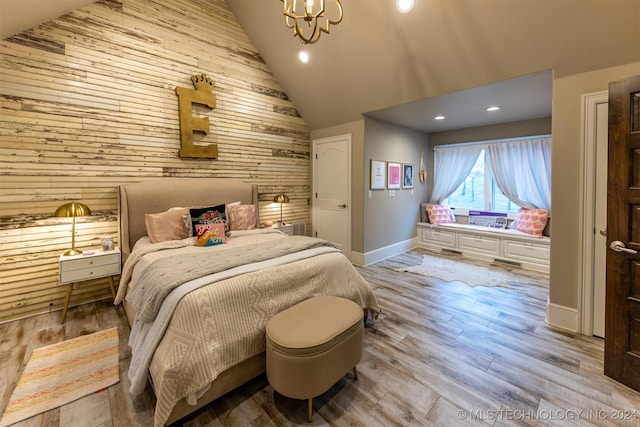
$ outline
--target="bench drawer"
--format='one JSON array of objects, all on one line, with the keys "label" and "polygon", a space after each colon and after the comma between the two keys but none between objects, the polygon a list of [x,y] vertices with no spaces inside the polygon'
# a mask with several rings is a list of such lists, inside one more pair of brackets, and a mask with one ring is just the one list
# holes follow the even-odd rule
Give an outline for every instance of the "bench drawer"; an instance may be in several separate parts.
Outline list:
[{"label": "bench drawer", "polygon": [[550,248],[548,244],[528,242],[522,242],[506,240],[504,242],[504,257],[509,258],[539,263],[548,264],[550,257]]},{"label": "bench drawer", "polygon": [[456,246],[456,233],[451,231],[439,230],[431,228],[423,228],[422,239],[423,242],[432,244],[436,244],[442,247],[455,248]]},{"label": "bench drawer", "polygon": [[498,255],[500,248],[500,241],[498,238],[494,238],[469,234],[463,234],[461,233],[458,238],[459,249],[463,251],[484,252],[484,253]]}]

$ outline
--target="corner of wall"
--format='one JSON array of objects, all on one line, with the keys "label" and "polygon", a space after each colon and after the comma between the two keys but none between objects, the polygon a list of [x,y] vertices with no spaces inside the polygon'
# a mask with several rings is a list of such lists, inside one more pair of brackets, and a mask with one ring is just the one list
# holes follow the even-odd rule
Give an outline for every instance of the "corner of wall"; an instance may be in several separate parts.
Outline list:
[{"label": "corner of wall", "polygon": [[575,308],[558,305],[547,301],[546,310],[546,316],[545,321],[549,326],[565,330],[576,333],[578,332],[578,310]]},{"label": "corner of wall", "polygon": [[350,259],[353,264],[362,267],[367,266],[381,261],[388,258],[398,255],[418,247],[419,238],[416,237],[406,240],[384,247],[365,253],[352,251]]}]

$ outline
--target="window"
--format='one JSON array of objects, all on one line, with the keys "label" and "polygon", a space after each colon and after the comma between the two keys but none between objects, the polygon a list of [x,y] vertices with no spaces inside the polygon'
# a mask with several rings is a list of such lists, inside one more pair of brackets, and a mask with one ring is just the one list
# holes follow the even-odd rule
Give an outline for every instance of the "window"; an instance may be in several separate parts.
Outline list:
[{"label": "window", "polygon": [[482,149],[471,171],[467,176],[462,183],[444,202],[452,207],[466,209],[487,211],[516,212],[519,206],[508,199],[500,190],[495,182],[490,168],[484,166],[488,163],[486,156],[486,150]]},{"label": "window", "polygon": [[[546,136],[498,140],[479,143],[465,143],[434,147],[434,183],[430,201],[434,203],[448,203],[453,207],[470,209],[515,212],[518,206],[550,210],[551,200],[551,138]],[[497,176],[491,176],[494,171]],[[504,191],[502,195],[500,189]]]}]

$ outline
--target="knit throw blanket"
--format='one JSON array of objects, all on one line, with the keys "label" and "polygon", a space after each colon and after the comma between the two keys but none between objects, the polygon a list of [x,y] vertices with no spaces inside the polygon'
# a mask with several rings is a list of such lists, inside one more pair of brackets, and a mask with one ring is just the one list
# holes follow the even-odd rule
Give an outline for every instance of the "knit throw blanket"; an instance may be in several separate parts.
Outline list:
[{"label": "knit throw blanket", "polygon": [[136,309],[136,321],[147,323],[154,320],[165,298],[173,289],[182,284],[194,279],[243,265],[263,261],[306,250],[321,247],[334,247],[331,243],[324,240],[302,236],[292,236],[288,238],[258,244],[251,247],[230,248],[214,257],[209,251],[197,254],[184,254],[155,261],[151,266],[144,271],[135,287],[129,291],[126,298]]}]

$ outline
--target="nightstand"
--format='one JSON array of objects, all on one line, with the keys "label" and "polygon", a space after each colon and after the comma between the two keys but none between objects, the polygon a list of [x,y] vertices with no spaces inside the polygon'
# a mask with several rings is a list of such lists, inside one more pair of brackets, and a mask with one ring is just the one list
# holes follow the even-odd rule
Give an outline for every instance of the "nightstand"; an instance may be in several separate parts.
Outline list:
[{"label": "nightstand", "polygon": [[276,223],[271,227],[277,229],[288,235],[292,236],[297,235],[305,235],[305,228],[306,228],[304,223],[288,223],[282,224]]},{"label": "nightstand", "polygon": [[109,251],[104,251],[100,249],[86,251],[82,254],[78,255],[67,256],[61,255],[59,259],[59,285],[67,284],[67,291],[61,319],[61,323],[65,322],[67,312],[70,299],[75,283],[98,278],[108,277],[111,290],[113,296],[115,299],[115,290],[113,276],[121,273],[121,253],[119,247]]}]

